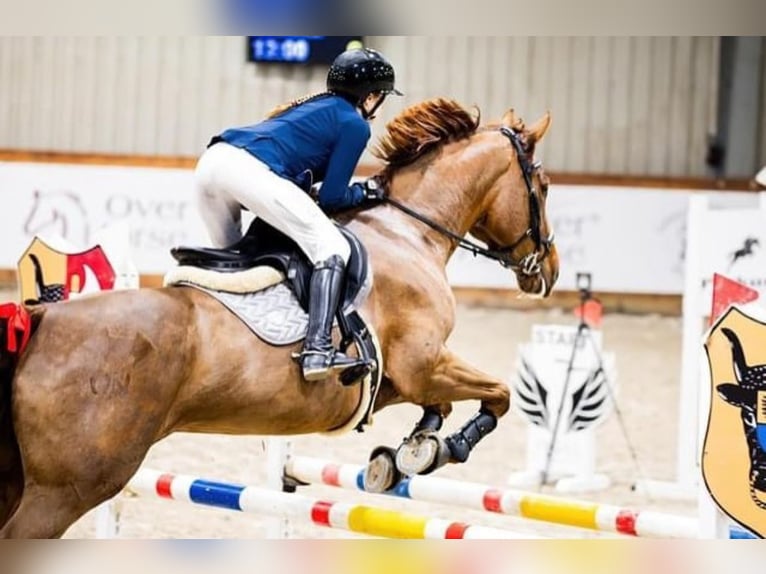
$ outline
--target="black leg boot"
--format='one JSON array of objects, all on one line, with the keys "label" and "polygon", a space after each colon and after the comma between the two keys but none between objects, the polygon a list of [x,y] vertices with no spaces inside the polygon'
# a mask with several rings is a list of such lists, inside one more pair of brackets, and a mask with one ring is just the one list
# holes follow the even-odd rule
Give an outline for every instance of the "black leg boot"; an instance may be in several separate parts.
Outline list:
[{"label": "black leg boot", "polygon": [[338,374],[352,367],[362,369],[366,363],[362,360],[349,357],[335,349],[332,343],[331,332],[334,318],[339,303],[345,270],[345,264],[339,256],[333,256],[327,260],[316,264],[312,275],[310,287],[309,317],[307,333],[300,359],[304,377],[308,381],[322,380],[334,374]]}]

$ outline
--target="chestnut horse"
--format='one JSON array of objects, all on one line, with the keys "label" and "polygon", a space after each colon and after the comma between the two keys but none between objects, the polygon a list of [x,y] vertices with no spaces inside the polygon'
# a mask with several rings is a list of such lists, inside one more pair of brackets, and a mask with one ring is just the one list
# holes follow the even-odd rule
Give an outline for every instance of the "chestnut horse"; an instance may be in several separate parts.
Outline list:
[{"label": "chestnut horse", "polygon": [[[191,287],[110,292],[69,302],[30,307],[33,335],[18,358],[0,353],[0,537],[60,537],[81,515],[122,491],[154,443],[176,431],[237,434],[286,435],[331,431],[348,421],[360,401],[360,386],[342,386],[335,380],[307,383],[291,356],[298,346],[272,347],[252,335],[245,325],[212,297]],[[451,100],[435,99],[408,108],[390,123],[375,152],[388,163],[382,174],[387,183],[388,199],[369,209],[348,215],[348,225],[366,245],[374,273],[374,287],[360,312],[376,330],[385,362],[383,381],[375,409],[406,401],[422,406],[425,412],[398,461],[414,472],[428,472],[447,462],[461,462],[509,409],[508,385],[467,364],[445,346],[455,318],[455,302],[444,268],[458,245],[493,258],[514,272],[522,292],[547,297],[557,278],[559,263],[545,209],[548,181],[532,154],[551,122],[548,114],[528,128],[510,109],[499,124],[480,128],[476,117]],[[456,433],[443,440],[437,432],[453,401],[480,400],[482,409]],[[468,232],[488,245],[485,249],[462,238]],[[8,334],[2,326],[0,344]]]}]

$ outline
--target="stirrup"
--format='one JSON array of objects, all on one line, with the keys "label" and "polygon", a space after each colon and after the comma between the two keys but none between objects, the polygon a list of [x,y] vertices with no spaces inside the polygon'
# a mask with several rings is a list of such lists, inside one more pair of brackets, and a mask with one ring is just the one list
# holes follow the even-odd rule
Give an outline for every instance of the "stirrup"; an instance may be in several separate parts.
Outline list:
[{"label": "stirrup", "polygon": [[[317,381],[326,379],[334,375],[339,375],[342,383],[347,386],[358,381],[372,370],[372,365],[366,360],[346,356],[333,350],[328,351],[306,350],[301,353],[292,355],[300,362],[304,378],[308,381]],[[336,364],[335,359],[340,359]]]}]

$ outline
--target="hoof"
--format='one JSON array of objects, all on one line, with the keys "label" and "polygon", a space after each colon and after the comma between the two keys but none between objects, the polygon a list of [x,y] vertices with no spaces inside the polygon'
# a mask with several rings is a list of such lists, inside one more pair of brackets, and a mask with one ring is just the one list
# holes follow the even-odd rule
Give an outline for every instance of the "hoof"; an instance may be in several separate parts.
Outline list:
[{"label": "hoof", "polygon": [[396,467],[404,474],[408,476],[420,474],[427,474],[446,464],[450,458],[450,451],[445,441],[437,433],[427,432],[411,437],[401,444],[396,453]]},{"label": "hoof", "polygon": [[402,475],[398,470],[395,462],[396,454],[393,448],[387,447],[377,447],[372,453],[366,469],[364,473],[364,487],[365,491],[373,493],[382,493],[392,488],[402,479]]}]

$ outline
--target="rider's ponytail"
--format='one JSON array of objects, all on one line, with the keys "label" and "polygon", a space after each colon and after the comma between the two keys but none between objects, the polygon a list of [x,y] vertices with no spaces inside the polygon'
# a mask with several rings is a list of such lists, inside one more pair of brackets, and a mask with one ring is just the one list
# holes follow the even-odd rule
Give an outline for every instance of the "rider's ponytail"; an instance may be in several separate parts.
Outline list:
[{"label": "rider's ponytail", "polygon": [[330,94],[326,91],[315,93],[304,96],[278,106],[268,113],[267,119],[273,118],[295,107],[318,98]]}]

